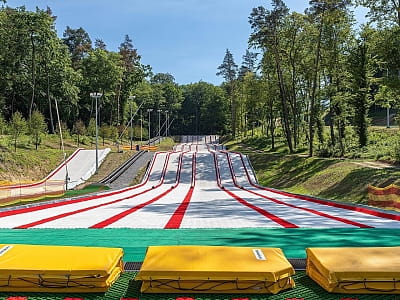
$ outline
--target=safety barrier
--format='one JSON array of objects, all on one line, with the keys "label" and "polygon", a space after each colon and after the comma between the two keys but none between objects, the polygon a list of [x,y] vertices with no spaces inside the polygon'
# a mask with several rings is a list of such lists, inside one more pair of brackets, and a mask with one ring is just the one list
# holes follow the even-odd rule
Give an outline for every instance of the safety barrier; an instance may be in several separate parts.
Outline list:
[{"label": "safety barrier", "polygon": [[140,148],[141,150],[156,151],[157,151],[158,147],[157,146],[141,145]]},{"label": "safety barrier", "polygon": [[157,146],[141,145],[135,145],[131,148],[132,147],[128,145],[128,146],[123,145],[121,148],[124,150],[132,150],[141,151],[139,150],[152,151],[157,151],[158,147]]},{"label": "safety barrier", "polygon": [[58,197],[64,195],[65,191],[65,181],[57,180],[44,180],[29,184],[17,185],[12,185],[0,186],[0,206],[4,206],[18,203],[23,202],[27,202],[47,197]]},{"label": "safety barrier", "polygon": [[369,185],[368,188],[368,204],[374,206],[400,211],[400,187],[396,185],[392,184],[388,186],[383,188],[376,187]]}]

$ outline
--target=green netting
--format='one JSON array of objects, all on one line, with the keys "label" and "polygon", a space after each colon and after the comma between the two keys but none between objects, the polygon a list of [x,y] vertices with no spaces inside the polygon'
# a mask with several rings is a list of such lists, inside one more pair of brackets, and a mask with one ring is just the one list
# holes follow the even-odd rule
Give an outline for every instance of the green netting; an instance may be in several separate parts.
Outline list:
[{"label": "green netting", "polygon": [[[72,245],[118,247],[123,247],[125,252],[124,261],[143,261],[146,249],[150,245],[181,245],[185,244],[200,245],[216,245],[278,247],[283,249],[288,258],[304,258],[306,247],[335,247],[400,246],[400,229],[353,229],[349,228],[333,229],[259,229],[250,228],[246,229],[185,229],[173,230],[151,229],[34,229],[22,230],[0,229],[1,243],[14,243],[60,245]],[[138,297],[142,300],[150,299],[169,300],[184,296],[192,297],[198,300],[221,300],[245,297],[253,300],[260,299],[284,299],[288,298],[321,299],[340,299],[350,296],[335,294],[328,294],[302,272],[295,274],[296,288],[276,295],[209,295],[177,294],[171,295],[156,294],[152,295],[139,293],[140,284],[136,282],[129,283],[135,273],[126,273],[113,285],[107,294],[58,294],[46,293],[42,294],[34,293],[0,293],[0,300],[13,296],[28,296],[30,300],[57,300],[69,297],[83,298],[88,300],[115,299],[122,297]],[[385,299],[396,299],[396,296],[382,295],[350,295],[351,298],[356,298],[360,300]]]},{"label": "green netting", "polygon": [[380,246],[400,246],[400,229],[356,229],[349,228],[327,229],[277,229],[245,228],[243,229],[180,229],[174,230],[152,229],[28,229],[24,230],[0,229],[0,242],[5,243],[84,246],[122,247],[125,253],[124,261],[142,261],[147,247],[151,245],[214,245],[237,246],[272,247],[282,248],[288,258],[306,258],[305,247],[357,247]]},{"label": "green netting", "polygon": [[400,299],[394,295],[367,295],[329,294],[320,287],[303,272],[297,272],[294,278],[296,285],[294,289],[288,290],[275,295],[264,294],[260,295],[230,294],[193,294],[189,293],[179,294],[140,294],[140,282],[133,281],[135,273],[124,273],[116,283],[111,288],[106,294],[63,294],[41,293],[0,293],[1,300],[11,296],[27,296],[29,300],[61,300],[67,297],[74,298],[83,298],[87,300],[114,300],[126,297],[138,298],[141,300],[174,300],[179,297],[191,297],[197,300],[230,300],[233,298],[248,298],[252,300],[280,300],[288,298],[303,298],[307,300],[338,300],[342,298],[357,298],[361,300]]}]

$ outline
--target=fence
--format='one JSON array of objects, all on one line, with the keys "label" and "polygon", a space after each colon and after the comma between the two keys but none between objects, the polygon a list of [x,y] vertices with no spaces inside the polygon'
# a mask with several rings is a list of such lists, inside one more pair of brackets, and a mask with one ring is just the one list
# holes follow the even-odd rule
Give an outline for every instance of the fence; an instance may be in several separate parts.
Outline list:
[{"label": "fence", "polygon": [[400,187],[393,184],[383,188],[376,187],[369,185],[368,188],[368,204],[374,206],[400,211]]},{"label": "fence", "polygon": [[39,199],[47,197],[56,197],[64,195],[65,191],[65,181],[57,180],[44,180],[30,184],[12,185],[6,185],[0,186],[0,206],[4,206],[24,202],[28,202]]},{"label": "fence", "polygon": [[[132,150],[141,151],[139,150],[150,151],[157,151],[158,147],[158,146],[141,145],[134,145],[132,148]],[[131,148],[132,147],[123,145],[122,148],[122,149],[127,150],[131,150]]]}]

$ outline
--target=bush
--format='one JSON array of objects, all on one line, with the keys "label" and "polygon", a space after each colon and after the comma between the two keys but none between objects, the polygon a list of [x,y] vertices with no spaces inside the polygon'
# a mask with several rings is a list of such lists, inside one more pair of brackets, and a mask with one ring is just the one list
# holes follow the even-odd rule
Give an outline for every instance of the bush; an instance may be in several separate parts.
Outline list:
[{"label": "bush", "polygon": [[400,161],[400,135],[398,135],[397,139],[393,144],[392,152],[392,156],[395,162],[399,163]]}]

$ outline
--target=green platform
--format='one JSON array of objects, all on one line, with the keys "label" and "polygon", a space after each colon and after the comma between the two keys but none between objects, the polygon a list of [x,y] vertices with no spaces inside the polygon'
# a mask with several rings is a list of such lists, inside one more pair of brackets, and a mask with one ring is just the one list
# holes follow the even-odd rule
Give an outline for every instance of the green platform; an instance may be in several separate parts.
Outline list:
[{"label": "green platform", "polygon": [[278,229],[246,228],[244,229],[180,229],[174,230],[152,229],[26,229],[22,230],[0,229],[0,243],[59,245],[115,247],[122,247],[125,253],[124,261],[142,261],[147,247],[151,245],[211,245],[265,247],[281,247],[288,258],[306,258],[305,247],[343,247],[400,246],[400,229],[360,229],[356,228],[320,229]]},{"label": "green platform", "polygon": [[111,288],[106,294],[57,294],[47,293],[43,294],[35,293],[0,293],[1,300],[11,296],[27,296],[29,300],[62,300],[67,297],[74,298],[83,298],[86,300],[117,300],[122,297],[137,298],[141,300],[174,300],[178,297],[191,297],[197,300],[230,300],[233,298],[247,298],[253,300],[284,300],[288,298],[303,298],[306,300],[338,300],[344,298],[358,298],[358,300],[377,300],[384,299],[391,300],[400,299],[400,295],[359,295],[337,294],[330,294],[326,292],[314,282],[303,272],[297,272],[294,278],[296,285],[294,289],[284,291],[276,295],[265,294],[259,295],[227,294],[192,294],[188,293],[182,294],[140,294],[140,282],[132,281],[136,273],[128,272],[123,274],[120,278]]},{"label": "green platform", "polygon": [[[250,228],[246,229],[182,229],[174,230],[152,229],[30,229],[24,230],[0,229],[0,243],[62,245],[100,246],[105,247],[122,247],[125,253],[124,261],[143,261],[146,249],[150,245],[218,245],[241,246],[276,247],[282,248],[288,258],[305,258],[305,247],[345,247],[392,246],[400,246],[400,229],[354,229],[350,228],[332,229],[271,229]],[[131,297],[143,300],[173,300],[178,297],[187,296],[199,300],[229,300],[233,298],[248,298],[253,300],[270,299],[303,298],[309,300],[317,300],[349,298],[358,298],[359,300],[400,299],[400,295],[350,295],[328,294],[302,272],[298,272],[295,276],[296,287],[292,290],[286,291],[276,295],[195,295],[191,294],[179,295],[146,294],[142,295],[139,292],[139,283],[129,284],[135,273],[127,272],[113,285],[107,294],[60,294],[46,293],[42,294],[34,293],[0,293],[0,300],[13,296],[28,296],[28,300],[61,300],[67,297],[73,297],[91,300],[109,299],[117,300],[121,297]]]}]

